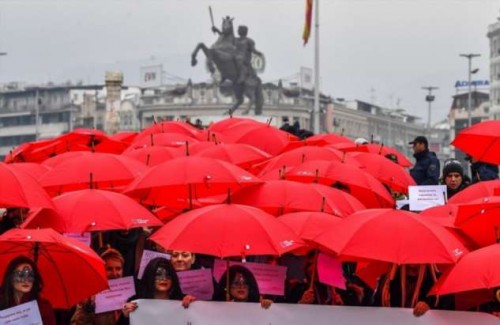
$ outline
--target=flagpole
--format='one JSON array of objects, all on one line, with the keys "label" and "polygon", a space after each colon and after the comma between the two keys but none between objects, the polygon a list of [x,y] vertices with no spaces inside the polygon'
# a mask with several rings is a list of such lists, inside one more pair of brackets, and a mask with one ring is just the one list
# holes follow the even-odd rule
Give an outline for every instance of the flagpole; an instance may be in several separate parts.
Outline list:
[{"label": "flagpole", "polygon": [[319,0],[315,0],[315,6],[314,19],[315,29],[314,33],[315,37],[314,62],[314,78],[315,76],[314,85],[314,97],[313,120],[313,131],[316,135],[320,133],[320,126],[319,119],[320,115],[319,88],[320,81],[319,64]]}]

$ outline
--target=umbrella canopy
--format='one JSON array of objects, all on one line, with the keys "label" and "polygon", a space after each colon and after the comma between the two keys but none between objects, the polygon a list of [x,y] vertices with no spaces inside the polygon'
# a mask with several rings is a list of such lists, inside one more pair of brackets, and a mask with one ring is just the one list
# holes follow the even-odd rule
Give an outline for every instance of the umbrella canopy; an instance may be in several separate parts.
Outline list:
[{"label": "umbrella canopy", "polygon": [[389,191],[376,178],[359,168],[348,164],[339,162],[322,160],[315,160],[306,162],[295,167],[285,173],[286,179],[309,183],[314,182],[339,188],[344,190],[355,197],[364,204],[367,208],[390,208],[394,207],[395,203]]},{"label": "umbrella canopy", "polygon": [[23,228],[51,228],[62,233],[96,231],[117,230],[157,226],[164,225],[151,212],[132,199],[122,194],[113,192],[95,189],[87,189],[65,193],[53,199],[57,214],[44,215],[43,210],[40,213],[29,217],[23,225]]},{"label": "umbrella canopy", "polygon": [[491,196],[495,195],[495,191],[500,191],[500,180],[490,180],[488,181],[482,181],[471,185],[467,187],[463,190],[459,192],[449,199],[448,203],[453,203],[457,204],[462,203],[467,203],[476,199],[479,199],[484,197]]},{"label": "umbrella canopy", "polygon": [[128,195],[141,199],[144,203],[152,205],[168,205],[170,202],[182,199],[188,202],[197,198],[216,195],[225,193],[229,190],[233,191],[249,185],[257,184],[261,182],[257,177],[234,165],[217,159],[194,156],[187,156],[174,159],[152,167],[142,175],[137,178],[125,191]]},{"label": "umbrella canopy", "polygon": [[399,264],[425,264],[430,263],[443,264],[456,263],[461,256],[468,252],[462,243],[458,240],[446,229],[422,218],[417,214],[405,211],[389,209],[367,209],[353,214],[343,220],[334,228],[316,237],[313,241],[321,247],[353,260],[366,259]]},{"label": "umbrella canopy", "polygon": [[196,154],[197,156],[218,159],[226,161],[238,166],[246,170],[248,170],[252,165],[263,161],[272,157],[271,155],[250,145],[237,143],[238,144],[219,144],[203,150]]},{"label": "umbrella canopy", "polygon": [[50,301],[54,308],[69,308],[87,298],[107,288],[108,284],[103,260],[93,251],[88,247],[74,240],[66,238],[51,229],[13,229],[0,236],[0,266],[0,279],[4,276],[5,266],[13,259],[19,256],[25,256],[33,259],[36,263],[44,284],[41,295]]},{"label": "umbrella canopy", "polygon": [[442,276],[436,284],[433,292],[440,295],[485,289],[491,289],[500,286],[500,244],[494,244],[474,251],[467,254],[457,262],[449,272]]},{"label": "umbrella canopy", "polygon": [[284,168],[288,170],[293,167],[301,164],[307,161],[316,160],[344,161],[355,166],[360,166],[361,164],[351,157],[349,157],[341,151],[332,148],[320,147],[309,147],[301,147],[283,153],[255,167],[263,169],[260,174],[263,175],[268,173],[274,170]]},{"label": "umbrella canopy", "polygon": [[404,154],[397,150],[391,147],[386,146],[382,144],[365,144],[363,145],[349,146],[342,143],[341,144],[331,145],[334,147],[342,151],[347,152],[365,152],[372,153],[384,156],[390,155],[394,155],[397,159],[397,163],[403,167],[411,167],[413,164]]},{"label": "umbrella canopy", "polygon": [[190,124],[180,121],[161,121],[163,122],[156,123],[146,128],[141,132],[137,135],[136,139],[138,140],[142,138],[149,138],[149,134],[173,133],[186,135],[190,137],[196,137],[200,131],[200,130]]},{"label": "umbrella canopy", "polygon": [[356,211],[365,209],[365,206],[358,200],[352,196],[340,190],[317,184],[307,184],[283,180],[271,180],[259,185],[245,188],[240,190],[232,195],[231,200],[236,203],[257,207],[273,215],[278,216],[286,213],[306,211],[323,212],[342,217],[346,216]]},{"label": "umbrella canopy", "polygon": [[290,141],[283,151],[287,151],[302,147],[309,146],[316,146],[320,147],[328,145],[337,144],[344,144],[348,146],[352,146],[355,145],[354,141],[342,135],[337,134],[333,133],[323,134],[314,135],[303,140],[297,141]]},{"label": "umbrella canopy", "polygon": [[451,144],[460,149],[471,156],[480,161],[491,163],[496,165],[500,165],[500,157],[498,153],[500,150],[500,120],[488,120],[473,125],[459,132]]},{"label": "umbrella canopy", "polygon": [[36,207],[53,209],[54,207],[47,192],[42,188],[34,178],[20,170],[11,167],[11,164],[6,164],[2,162],[0,164],[0,207],[8,208],[11,207],[20,207],[29,208]]},{"label": "umbrella canopy", "polygon": [[295,213],[289,213],[278,217],[277,220],[278,220],[286,225],[291,229],[305,242],[309,242],[320,234],[333,228],[342,220],[342,218],[329,214],[321,212],[297,212]]},{"label": "umbrella canopy", "polygon": [[400,165],[383,156],[371,153],[356,152],[352,152],[348,154],[353,157],[361,164],[363,169],[370,174],[397,193],[408,193],[408,186],[414,186],[416,183],[407,170],[406,170]]},{"label": "umbrella canopy", "polygon": [[149,166],[154,166],[174,158],[180,157],[181,155],[180,151],[175,148],[166,147],[160,146],[149,146],[135,149],[131,147],[123,152],[122,155],[128,157],[135,159]]},{"label": "umbrella canopy", "polygon": [[42,164],[29,162],[24,162],[26,163],[15,163],[8,165],[12,168],[16,170],[20,170],[25,173],[31,176],[36,180],[52,168]]},{"label": "umbrella canopy", "polygon": [[190,211],[177,217],[152,235],[150,239],[166,249],[175,250],[183,250],[215,256],[222,258],[234,256],[242,257],[252,255],[280,255],[299,248],[303,245],[300,239],[293,231],[270,215],[259,209],[249,206],[234,204],[218,204]]},{"label": "umbrella canopy", "polygon": [[455,225],[461,229],[465,235],[466,235],[481,247],[487,246],[498,242],[500,238],[500,196],[492,196],[472,201],[466,204],[461,204],[458,208],[455,220]]},{"label": "umbrella canopy", "polygon": [[64,161],[42,176],[39,181],[44,188],[51,193],[59,193],[93,187],[97,187],[103,189],[119,189],[123,186],[128,184],[147,169],[147,166],[134,159],[123,156],[104,153],[95,153],[89,152]]},{"label": "umbrella canopy", "polygon": [[52,168],[58,165],[71,158],[74,158],[82,155],[86,155],[88,153],[85,151],[68,151],[70,152],[65,152],[49,158],[40,163],[42,165]]},{"label": "umbrella canopy", "polygon": [[134,141],[129,146],[134,149],[143,147],[148,146],[153,146],[178,147],[182,147],[186,145],[186,143],[193,144],[200,141],[196,139],[189,135],[177,133],[155,133],[148,136],[135,138]]}]

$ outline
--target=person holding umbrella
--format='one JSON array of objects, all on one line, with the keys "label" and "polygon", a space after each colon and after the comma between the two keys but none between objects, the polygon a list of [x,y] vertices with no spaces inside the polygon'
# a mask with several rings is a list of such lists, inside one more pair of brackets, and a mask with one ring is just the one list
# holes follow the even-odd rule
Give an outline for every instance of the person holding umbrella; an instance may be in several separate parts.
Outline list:
[{"label": "person holding umbrella", "polygon": [[120,318],[117,324],[130,324],[129,319],[130,313],[134,312],[139,306],[134,300],[141,299],[154,299],[177,300],[181,300],[183,308],[188,308],[189,306],[196,298],[191,295],[184,295],[181,288],[176,272],[171,263],[166,259],[161,256],[150,261],[145,268],[140,287],[137,294],[129,298],[127,303],[124,304]]},{"label": "person holding umbrella", "polygon": [[54,311],[50,302],[46,300],[39,295],[43,285],[43,282],[35,264],[31,259],[23,256],[19,256],[11,261],[8,265],[1,284],[0,301],[0,310],[7,309],[25,303],[36,300],[38,305],[43,324],[49,325],[56,324]]},{"label": "person holding umbrella", "polygon": [[480,161],[476,159],[469,155],[467,155],[465,159],[470,161],[470,166],[472,182],[473,184],[481,181],[485,181],[499,179],[498,175],[499,171],[498,166],[488,163]]},{"label": "person holding umbrella", "polygon": [[440,170],[440,164],[438,158],[434,152],[429,151],[427,138],[423,136],[418,136],[412,141],[408,143],[413,146],[414,156],[416,160],[414,167],[410,169],[410,173],[413,178],[418,185],[438,185]]}]

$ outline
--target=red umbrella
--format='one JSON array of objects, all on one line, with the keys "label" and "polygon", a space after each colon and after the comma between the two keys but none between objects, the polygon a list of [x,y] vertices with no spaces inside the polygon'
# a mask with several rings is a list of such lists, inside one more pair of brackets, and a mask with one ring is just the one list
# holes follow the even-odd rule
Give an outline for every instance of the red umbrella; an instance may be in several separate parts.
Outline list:
[{"label": "red umbrella", "polygon": [[43,189],[33,177],[19,170],[12,168],[10,164],[0,163],[0,207],[8,208],[11,207],[20,207],[29,208],[36,207],[53,209],[54,207],[47,192]]},{"label": "red umbrella", "polygon": [[267,153],[250,145],[237,143],[238,144],[220,144],[216,146],[213,146],[199,152],[195,155],[202,157],[205,157],[218,159],[226,161],[238,166],[246,170],[248,170],[252,165],[263,161],[270,158],[272,156]]},{"label": "red umbrella", "polygon": [[468,251],[463,244],[444,228],[424,219],[414,213],[400,210],[386,209],[368,209],[355,213],[344,219],[334,228],[316,237],[313,241],[327,250],[352,259],[367,259],[400,264],[423,264],[432,263],[441,264],[456,263],[459,258]]},{"label": "red umbrella", "polygon": [[461,229],[466,235],[481,247],[487,246],[497,242],[500,237],[500,196],[492,196],[472,201],[466,204],[461,204],[458,209],[455,221],[455,225]]},{"label": "red umbrella", "polygon": [[138,140],[145,137],[148,138],[150,134],[171,133],[181,134],[186,135],[190,137],[196,137],[200,131],[200,130],[193,126],[187,123],[179,121],[161,121],[163,122],[156,123],[148,127],[138,134],[136,138]]},{"label": "red umbrella", "polygon": [[401,165],[397,164],[383,156],[371,153],[353,152],[349,154],[361,164],[363,169],[380,181],[388,186],[394,191],[400,193],[408,194],[408,186],[414,186],[416,183],[407,170],[404,169]]},{"label": "red umbrella", "polygon": [[302,141],[312,144],[321,146],[335,144],[343,143],[348,144],[355,145],[355,142],[353,140],[346,137],[342,135],[333,133],[327,133],[323,134],[320,134],[314,135]]},{"label": "red umbrella", "polygon": [[35,179],[37,179],[50,170],[51,168],[46,165],[41,164],[37,163],[26,162],[24,163],[15,163],[8,165],[12,168],[16,170],[20,170],[25,173],[31,176]]},{"label": "red umbrella", "polygon": [[386,146],[382,144],[370,144],[351,146],[347,146],[343,144],[335,145],[333,146],[341,151],[348,152],[356,151],[361,152],[367,152],[376,154],[384,156],[389,155],[394,155],[397,159],[397,163],[403,167],[411,167],[413,164],[406,156],[399,151],[391,147]]},{"label": "red umbrella", "polygon": [[140,176],[126,189],[126,193],[134,197],[141,199],[144,203],[152,205],[167,205],[171,202],[181,199],[189,202],[193,199],[227,193],[228,190],[234,191],[245,186],[256,184],[261,182],[257,177],[234,165],[217,159],[194,156],[188,156],[173,159],[158,165],[154,166]]},{"label": "red umbrella", "polygon": [[138,134],[137,132],[129,131],[123,131],[125,132],[120,132],[113,135],[110,135],[109,138],[113,140],[122,142],[129,145]]},{"label": "red umbrella", "polygon": [[66,238],[51,229],[13,229],[0,236],[0,265],[4,266],[0,270],[0,278],[4,277],[5,267],[11,260],[19,256],[26,256],[32,258],[37,265],[44,284],[41,295],[50,301],[53,307],[66,309],[87,298],[107,288],[108,284],[103,260],[93,251],[88,247],[74,240]]},{"label": "red umbrella", "polygon": [[297,212],[295,213],[289,213],[278,217],[277,219],[289,227],[306,243],[310,241],[322,233],[335,227],[342,219],[342,218],[329,214],[321,212]]},{"label": "red umbrella", "polygon": [[488,120],[473,125],[459,132],[451,144],[460,149],[471,156],[480,161],[491,163],[496,165],[500,164],[500,157],[498,153],[500,150],[500,120]]},{"label": "red umbrella", "polygon": [[303,244],[293,231],[262,210],[249,206],[234,204],[219,204],[192,210],[177,217],[153,234],[150,238],[165,249],[190,251],[215,256],[222,258],[234,256],[242,257],[252,255],[280,255],[292,250],[300,248]]},{"label": "red umbrella", "polygon": [[154,166],[164,162],[181,156],[181,153],[175,148],[159,146],[149,146],[137,149],[130,148],[122,153],[122,155],[131,158],[135,159],[149,166]]},{"label": "red umbrella", "polygon": [[349,164],[339,162],[322,160],[315,160],[306,162],[293,168],[285,173],[286,179],[304,182],[315,182],[326,185],[333,186],[337,186],[341,189],[345,189],[350,194],[354,196],[368,208],[390,208],[394,207],[394,200],[388,190],[383,186],[381,182],[363,170]]},{"label": "red umbrella", "polygon": [[500,286],[500,244],[492,244],[492,245],[476,250],[467,254],[457,262],[449,272],[441,277],[435,286],[433,292],[442,295],[461,292],[495,288]]},{"label": "red umbrella", "polygon": [[448,203],[467,203],[476,199],[479,199],[484,197],[491,196],[495,195],[495,191],[500,189],[500,180],[491,180],[487,181],[482,181],[474,184],[457,193],[453,197],[449,199]]},{"label": "red umbrella", "polygon": [[62,233],[115,230],[138,228],[156,226],[161,226],[162,222],[155,217],[151,212],[132,199],[122,194],[108,191],[93,189],[86,189],[84,190],[69,192],[56,197],[53,200],[57,214],[44,215],[43,212],[28,218],[22,228],[51,228]]},{"label": "red umbrella", "polygon": [[7,154],[3,162],[9,163],[16,162],[40,162],[34,160],[30,157],[30,153],[34,150],[45,146],[53,141],[52,139],[46,139],[37,141],[30,142],[26,142],[18,146],[13,150],[10,151],[8,155]]},{"label": "red umbrella", "polygon": [[316,184],[306,184],[283,180],[272,180],[259,185],[242,189],[232,195],[231,200],[236,203],[257,207],[273,215],[277,216],[287,213],[305,211],[325,212],[331,214],[342,217],[346,216],[358,210],[365,209],[364,205],[352,196],[342,191],[322,185]]},{"label": "red umbrella", "polygon": [[41,165],[47,166],[52,168],[71,158],[74,158],[82,155],[86,155],[88,153],[85,151],[71,151],[69,152],[65,152],[49,158],[40,163],[42,164]]},{"label": "red umbrella", "polygon": [[231,128],[237,128],[243,125],[245,125],[250,124],[250,125],[254,124],[256,125],[262,123],[253,119],[240,117],[229,117],[231,118],[224,119],[216,122],[209,126],[208,130],[222,133],[230,129]]},{"label": "red umbrella", "polygon": [[[52,193],[60,193],[69,191],[95,187],[102,189],[117,189],[128,184],[147,169],[147,166],[131,158],[118,155],[103,153],[93,153],[89,152],[68,160],[56,166],[39,179],[40,184],[47,190]],[[92,180],[93,186],[89,186]]]},{"label": "red umbrella", "polygon": [[155,146],[178,147],[182,147],[186,145],[186,142],[193,144],[200,141],[188,135],[177,133],[158,133],[156,134],[151,134],[145,137],[137,137],[130,145],[130,147],[135,149],[147,146]]},{"label": "red umbrella", "polygon": [[303,147],[295,149],[283,153],[259,165],[254,167],[262,169],[261,175],[267,174],[268,172],[285,167],[287,171],[291,168],[307,161],[316,160],[345,161],[345,162],[354,166],[361,166],[356,160],[337,150],[332,148],[320,147]]}]

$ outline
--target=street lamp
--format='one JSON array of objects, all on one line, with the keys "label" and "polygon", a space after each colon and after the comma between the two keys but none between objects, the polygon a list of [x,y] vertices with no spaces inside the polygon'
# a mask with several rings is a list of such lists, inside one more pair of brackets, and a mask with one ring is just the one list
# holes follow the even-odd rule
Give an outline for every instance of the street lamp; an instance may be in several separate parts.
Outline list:
[{"label": "street lamp", "polygon": [[426,87],[423,87],[421,88],[428,91],[428,95],[425,98],[425,99],[428,103],[428,116],[427,131],[428,135],[430,135],[431,121],[431,103],[435,100],[435,96],[433,94],[432,96],[432,91],[435,90],[440,89],[437,87],[430,86]]},{"label": "street lamp", "polygon": [[471,97],[472,96],[471,91],[471,76],[473,73],[477,73],[480,69],[476,69],[472,70],[471,66],[472,58],[481,56],[479,55],[481,54],[475,54],[469,53],[471,54],[460,54],[461,57],[464,57],[468,59],[468,125],[466,126],[470,127],[472,124],[471,112],[472,108]]}]

